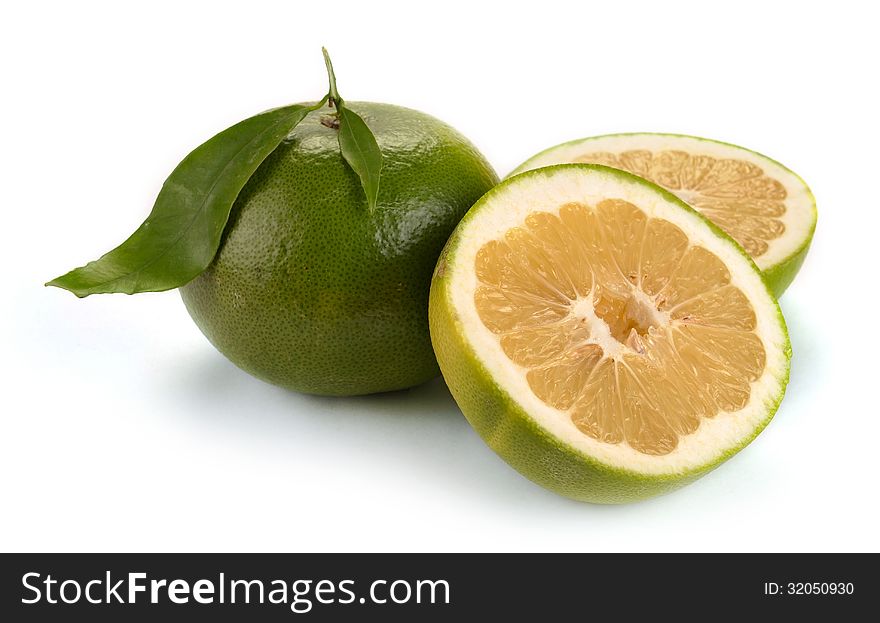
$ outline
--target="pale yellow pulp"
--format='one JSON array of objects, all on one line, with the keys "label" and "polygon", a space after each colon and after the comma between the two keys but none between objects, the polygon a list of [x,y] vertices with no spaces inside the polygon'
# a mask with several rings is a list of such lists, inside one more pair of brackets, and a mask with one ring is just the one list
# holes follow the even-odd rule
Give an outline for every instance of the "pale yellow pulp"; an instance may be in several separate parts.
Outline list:
[{"label": "pale yellow pulp", "polygon": [[522,226],[509,229],[501,238],[487,242],[477,251],[475,304],[482,323],[497,336],[506,355],[522,369],[532,393],[570,419],[583,434],[608,444],[625,444],[647,455],[663,455],[675,450],[680,437],[695,432],[703,419],[738,410],[749,402],[751,383],[763,375],[766,351],[756,332],[756,315],[749,300],[731,281],[730,272],[718,257],[701,246],[691,245],[682,230],[666,220],[648,217],[635,204],[611,198],[593,206],[575,202],[560,206],[558,213],[533,212]]},{"label": "pale yellow pulp", "polygon": [[780,219],[785,213],[786,190],[781,182],[766,175],[760,166],[743,160],[713,157],[672,150],[654,152],[647,150],[630,150],[618,153],[602,152],[587,153],[574,159],[574,162],[603,164],[628,171],[664,187],[701,212],[738,242],[754,258],[758,258],[768,250],[770,242],[782,236],[786,228]]}]

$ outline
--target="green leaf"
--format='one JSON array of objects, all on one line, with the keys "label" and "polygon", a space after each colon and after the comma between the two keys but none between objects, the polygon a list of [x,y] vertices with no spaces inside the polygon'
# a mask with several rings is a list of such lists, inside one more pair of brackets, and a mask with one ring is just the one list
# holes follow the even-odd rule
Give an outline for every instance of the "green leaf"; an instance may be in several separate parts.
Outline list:
[{"label": "green leaf", "polygon": [[335,74],[332,63],[326,48],[322,48],[329,82],[328,98],[331,106],[336,106],[338,123],[338,140],[343,157],[358,176],[367,198],[369,210],[373,210],[377,202],[382,164],[382,155],[374,135],[361,117],[347,108],[337,89]]},{"label": "green leaf", "polygon": [[296,105],[271,110],[245,120],[221,132],[191,152],[175,169],[163,185],[151,213],[139,228],[122,244],[98,259],[45,284],[66,289],[81,297],[97,293],[131,293],[168,290],[184,285],[205,270],[215,256],[233,204],[244,185],[263,161],[309,112],[323,106],[326,98],[312,107]]},{"label": "green leaf", "polygon": [[329,54],[326,48],[322,46],[322,52],[328,76],[329,88],[328,96],[331,102],[331,105],[334,105],[341,100],[337,88],[335,74]]},{"label": "green leaf", "polygon": [[343,102],[337,101],[339,122],[338,139],[342,154],[349,165],[358,175],[367,198],[369,209],[374,209],[377,203],[382,165],[382,155],[374,135],[361,117],[346,107]]}]

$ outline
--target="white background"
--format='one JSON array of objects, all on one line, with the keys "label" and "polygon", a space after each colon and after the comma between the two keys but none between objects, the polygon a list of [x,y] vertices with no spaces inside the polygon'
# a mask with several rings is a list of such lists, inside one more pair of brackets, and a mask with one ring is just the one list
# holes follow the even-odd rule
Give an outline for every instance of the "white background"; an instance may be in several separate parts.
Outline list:
[{"label": "white background", "polygon": [[[391,4],[374,1],[350,3],[250,2],[14,3],[0,19],[2,222],[0,550],[588,550],[880,550],[877,455],[880,450],[878,283],[880,144],[876,20],[856,3],[571,2]],[[574,503],[531,484],[494,455],[468,426],[441,381],[394,395],[339,400],[298,395],[249,378],[215,351],[192,324],[176,292],[135,296],[109,295],[80,299],[41,283],[116,246],[144,219],[166,175],[189,150],[223,128],[266,108],[321,97],[327,88],[320,45],[331,50],[343,97],[395,103],[426,111],[452,124],[479,146],[502,175],[536,151],[564,140],[611,132],[648,130],[698,134],[738,143],[777,158],[805,177],[817,196],[820,218],[814,246],[796,282],[781,300],[795,351],[788,395],[772,424],[749,448],[698,483],[665,497],[617,508]]]}]

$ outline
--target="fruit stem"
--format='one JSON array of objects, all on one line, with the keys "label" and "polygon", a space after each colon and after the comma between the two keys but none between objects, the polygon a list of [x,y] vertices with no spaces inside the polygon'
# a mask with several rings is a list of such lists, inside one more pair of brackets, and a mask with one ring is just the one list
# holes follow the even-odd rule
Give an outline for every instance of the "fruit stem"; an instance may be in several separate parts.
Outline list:
[{"label": "fruit stem", "polygon": [[322,47],[322,51],[328,75],[329,83],[329,90],[328,97],[330,106],[338,109],[343,100],[339,95],[337,88],[335,75],[331,61],[328,52],[325,47]]},{"label": "fruit stem", "polygon": [[310,111],[316,111],[323,107],[324,105],[328,103],[329,98],[329,94],[323,97],[322,99],[312,106],[307,109]]}]

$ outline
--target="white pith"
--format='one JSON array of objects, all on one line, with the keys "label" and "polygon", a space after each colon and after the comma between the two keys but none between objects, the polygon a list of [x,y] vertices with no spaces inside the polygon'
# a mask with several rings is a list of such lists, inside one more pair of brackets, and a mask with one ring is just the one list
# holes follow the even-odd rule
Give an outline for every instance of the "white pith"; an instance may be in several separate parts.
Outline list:
[{"label": "white pith", "polygon": [[[549,170],[516,178],[483,199],[479,208],[471,212],[465,226],[460,228],[447,271],[449,278],[447,290],[466,339],[498,385],[550,434],[572,447],[610,466],[652,475],[673,474],[714,463],[720,456],[749,438],[766,419],[768,411],[779,398],[786,364],[786,336],[775,304],[758,274],[731,240],[720,237],[697,215],[672,202],[648,185],[601,170],[575,166]],[[523,224],[530,213],[540,211],[555,213],[566,203],[579,202],[592,206],[603,200],[616,198],[631,202],[651,217],[662,218],[676,225],[689,236],[692,244],[701,245],[714,254],[728,267],[734,284],[751,301],[757,320],[755,332],[764,343],[766,364],[762,377],[752,383],[750,400],[746,407],[736,412],[724,412],[703,420],[695,433],[681,437],[677,447],[670,453],[658,456],[641,453],[625,444],[609,444],[595,440],[579,431],[566,412],[550,407],[533,393],[525,377],[528,370],[512,362],[502,349],[499,337],[484,326],[473,299],[478,282],[474,266],[477,252],[487,241],[500,238],[511,228]]]},{"label": "white pith", "polygon": [[[801,247],[815,222],[814,201],[808,188],[803,181],[790,171],[772,160],[754,152],[731,145],[701,138],[665,134],[649,134],[645,133],[598,136],[557,146],[535,156],[518,167],[511,175],[550,165],[568,163],[585,153],[600,152],[620,153],[624,151],[642,149],[651,151],[680,150],[695,155],[744,160],[761,167],[766,174],[782,183],[788,193],[785,200],[786,212],[779,218],[785,226],[785,232],[778,238],[767,241],[769,246],[767,251],[754,260],[760,270],[767,270],[786,260]],[[684,201],[688,201],[687,191],[679,195]]]},{"label": "white pith", "polygon": [[[612,335],[611,330],[607,322],[598,316],[595,309],[595,289],[586,297],[580,298],[572,304],[570,311],[570,317],[584,319],[591,328],[590,337],[582,343],[587,344],[595,344],[602,348],[603,357],[621,360],[625,353],[630,350],[630,346],[622,343]],[[657,310],[654,306],[652,300],[639,289],[634,288],[632,292],[633,297],[644,303],[645,310],[649,310],[653,326],[669,326],[669,313]]]}]

